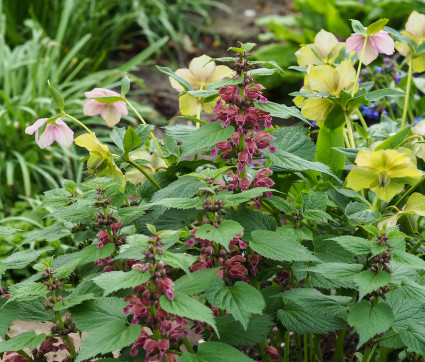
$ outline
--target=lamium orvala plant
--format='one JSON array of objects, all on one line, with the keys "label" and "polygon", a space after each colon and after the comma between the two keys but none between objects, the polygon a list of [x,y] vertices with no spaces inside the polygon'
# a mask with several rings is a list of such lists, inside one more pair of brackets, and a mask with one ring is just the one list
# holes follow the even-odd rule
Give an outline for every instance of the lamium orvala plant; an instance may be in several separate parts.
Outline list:
[{"label": "lamium orvala plant", "polygon": [[[159,130],[146,123],[126,96],[132,87],[127,76],[122,79],[120,92],[101,88],[87,89],[83,114],[103,118],[111,129],[110,140],[101,139],[74,115],[68,114],[66,102],[54,87],[48,85],[59,112],[54,118],[37,120],[25,132],[34,135],[40,148],[48,147],[55,141],[64,146],[74,143],[88,151],[84,161],[84,182],[78,184],[64,179],[63,187],[46,192],[41,206],[49,210],[51,225],[37,235],[50,241],[70,236],[75,244],[62,255],[52,255],[49,248],[33,251],[20,249],[0,262],[0,274],[32,265],[34,275],[16,284],[0,286],[0,356],[5,362],[48,361],[53,352],[63,351],[63,361],[256,361],[419,361],[425,353],[424,221],[425,207],[421,119],[424,108],[420,103],[421,76],[412,74],[413,59],[423,53],[422,38],[414,40],[386,26],[387,18],[365,27],[357,21],[352,22],[354,33],[345,44],[323,29],[312,44],[303,46],[297,53],[299,71],[306,72],[302,90],[294,94],[296,107],[270,102],[258,76],[282,77],[283,71],[274,61],[252,61],[253,42],[230,48],[228,57],[215,59],[205,55],[193,59],[186,69],[157,68],[168,76],[172,87],[179,92],[181,118],[191,120],[197,126],[173,122]],[[47,333],[25,332],[17,334],[13,326],[14,320],[46,322],[51,330]],[[136,128],[120,126],[121,115],[133,111],[142,123]],[[408,50],[405,63],[394,53],[394,38]],[[376,106],[380,122],[372,123],[365,110]],[[276,119],[295,119],[295,125],[279,127]],[[413,32],[415,19],[423,19],[413,14],[405,28]],[[76,122],[81,128],[71,131],[67,123]],[[10,228],[0,228],[0,233],[20,232]],[[377,63],[373,69],[362,66]]]}]

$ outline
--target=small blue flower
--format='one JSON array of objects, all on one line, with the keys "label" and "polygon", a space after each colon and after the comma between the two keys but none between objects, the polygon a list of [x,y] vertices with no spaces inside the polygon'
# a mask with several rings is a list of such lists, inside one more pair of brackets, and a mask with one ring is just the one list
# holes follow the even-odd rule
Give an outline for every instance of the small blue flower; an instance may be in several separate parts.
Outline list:
[{"label": "small blue flower", "polygon": [[318,128],[317,123],[316,121],[309,121],[312,125],[314,129],[317,129]]},{"label": "small blue flower", "polygon": [[402,78],[400,75],[396,75],[395,77],[394,75],[394,80],[395,84],[397,84],[401,82]]},{"label": "small blue flower", "polygon": [[382,73],[382,67],[376,66],[374,66],[375,73],[378,74]]},{"label": "small blue flower", "polygon": [[414,122],[412,126],[416,126],[418,122],[422,121],[424,119],[421,117],[416,117],[414,120]]}]

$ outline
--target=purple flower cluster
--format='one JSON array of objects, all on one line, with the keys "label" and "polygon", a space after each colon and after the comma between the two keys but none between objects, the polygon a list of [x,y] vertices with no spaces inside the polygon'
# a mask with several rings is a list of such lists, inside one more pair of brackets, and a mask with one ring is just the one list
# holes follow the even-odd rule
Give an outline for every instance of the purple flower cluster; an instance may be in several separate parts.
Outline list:
[{"label": "purple flower cluster", "polygon": [[152,276],[146,283],[137,286],[132,289],[136,295],[127,296],[124,300],[130,303],[123,309],[124,313],[132,315],[132,323],[141,325],[149,328],[154,332],[153,336],[148,334],[146,330],[143,328],[139,337],[133,344],[130,353],[133,357],[137,355],[140,349],[145,350],[146,354],[145,361],[162,361],[170,347],[170,343],[177,343],[183,338],[187,336],[188,332],[184,327],[187,323],[183,318],[168,313],[161,308],[159,301],[160,297],[163,295],[170,300],[174,300],[173,282],[167,275],[167,271],[163,261],[156,258],[163,253],[161,235],[154,235],[149,241],[148,249],[144,252],[145,256],[142,262],[133,264],[132,269],[138,269],[142,272],[149,272]]},{"label": "purple flower cluster", "polygon": [[265,187],[273,187],[274,181],[264,179],[273,172],[261,169],[252,183],[246,176],[246,169],[252,164],[254,159],[263,157],[262,151],[267,149],[271,152],[275,152],[275,148],[269,143],[275,138],[260,128],[270,129],[272,118],[269,113],[258,108],[256,102],[265,103],[269,102],[263,95],[263,86],[254,82],[253,78],[247,72],[252,69],[252,65],[246,58],[249,54],[245,52],[241,55],[237,53],[236,69],[238,73],[233,79],[238,80],[242,77],[243,81],[237,84],[224,85],[218,90],[219,98],[214,109],[216,115],[210,122],[221,122],[223,128],[231,125],[237,130],[229,140],[217,143],[211,151],[211,155],[216,156],[220,153],[221,158],[227,160],[236,160],[238,175],[230,174],[231,179],[228,185],[224,185],[226,189],[243,191],[255,187],[260,183]]}]

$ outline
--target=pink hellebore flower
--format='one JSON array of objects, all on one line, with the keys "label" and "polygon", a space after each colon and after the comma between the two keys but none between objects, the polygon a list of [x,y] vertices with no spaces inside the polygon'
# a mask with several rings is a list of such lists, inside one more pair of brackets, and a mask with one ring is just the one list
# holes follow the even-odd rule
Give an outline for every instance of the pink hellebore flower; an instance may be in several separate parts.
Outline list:
[{"label": "pink hellebore flower", "polygon": [[[365,50],[362,61],[363,65],[368,65],[377,58],[379,53],[383,53],[387,55],[390,55],[394,53],[394,41],[386,31],[381,30],[378,33],[370,35],[368,37]],[[347,53],[352,53],[350,52],[355,51],[358,58],[360,59],[365,38],[362,34],[354,33],[346,40],[346,49]]]},{"label": "pink hellebore flower", "polygon": [[40,148],[45,148],[51,145],[55,140],[62,146],[66,147],[70,147],[73,142],[73,136],[74,132],[58,117],[55,122],[47,124],[43,133],[39,138],[39,128],[43,126],[48,120],[48,118],[37,119],[34,124],[30,126],[25,129],[25,133],[31,135],[35,133],[35,139]]},{"label": "pink hellebore flower", "polygon": [[86,92],[85,95],[88,99],[84,104],[84,114],[91,116],[95,115],[100,114],[105,121],[108,127],[111,127],[120,122],[121,116],[122,114],[127,115],[128,113],[126,103],[123,101],[117,101],[113,103],[104,103],[91,98],[113,96],[121,97],[121,95],[116,92],[107,89],[101,88],[95,88],[90,92]]}]

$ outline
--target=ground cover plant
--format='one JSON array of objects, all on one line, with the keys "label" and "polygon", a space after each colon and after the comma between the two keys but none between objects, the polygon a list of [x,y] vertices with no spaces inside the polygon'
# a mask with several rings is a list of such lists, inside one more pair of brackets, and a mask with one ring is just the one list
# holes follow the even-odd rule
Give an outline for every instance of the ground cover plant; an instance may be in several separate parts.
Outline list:
[{"label": "ground cover plant", "polygon": [[[296,70],[303,73],[304,85],[294,96],[295,107],[271,102],[263,95],[264,87],[255,80],[257,76],[281,77],[284,71],[273,61],[255,61],[249,56],[256,44],[246,43],[229,49],[229,57],[212,59],[206,55],[194,58],[187,68],[174,71],[161,66],[157,69],[170,77],[170,84],[178,93],[182,118],[191,120],[197,125],[175,124],[166,125],[161,137],[144,120],[129,97],[130,78],[123,76],[120,93],[104,88],[86,89],[83,114],[103,119],[111,129],[109,141],[99,139],[89,126],[68,112],[68,102],[52,84],[47,85],[59,112],[51,118],[40,118],[25,129],[43,149],[56,142],[65,147],[74,143],[87,151],[83,183],[64,180],[63,187],[46,192],[43,204],[54,224],[37,235],[48,240],[72,238],[75,246],[62,256],[53,255],[49,249],[16,252],[0,262],[0,274],[33,265],[34,274],[23,281],[0,289],[0,357],[6,362],[46,361],[52,352],[66,351],[63,361],[86,361],[95,358],[105,361],[331,361],[420,361],[425,353],[425,309],[423,219],[425,215],[424,174],[421,167],[424,150],[421,92],[425,49],[425,15],[412,12],[402,33],[386,26],[387,18],[366,26],[353,19],[353,33],[344,43],[322,29],[313,43],[298,49]],[[50,333],[37,334],[33,331],[9,336],[9,328],[15,320],[50,322]],[[142,123],[136,128],[119,126],[122,116],[132,111]],[[280,128],[272,118],[298,118],[299,124]],[[209,123],[200,119],[201,112],[213,112]],[[15,234],[20,230],[2,227],[0,234]],[[76,136],[69,124],[77,125],[82,133]],[[79,350],[74,342],[85,332]],[[369,125],[374,116],[381,122]]]}]

